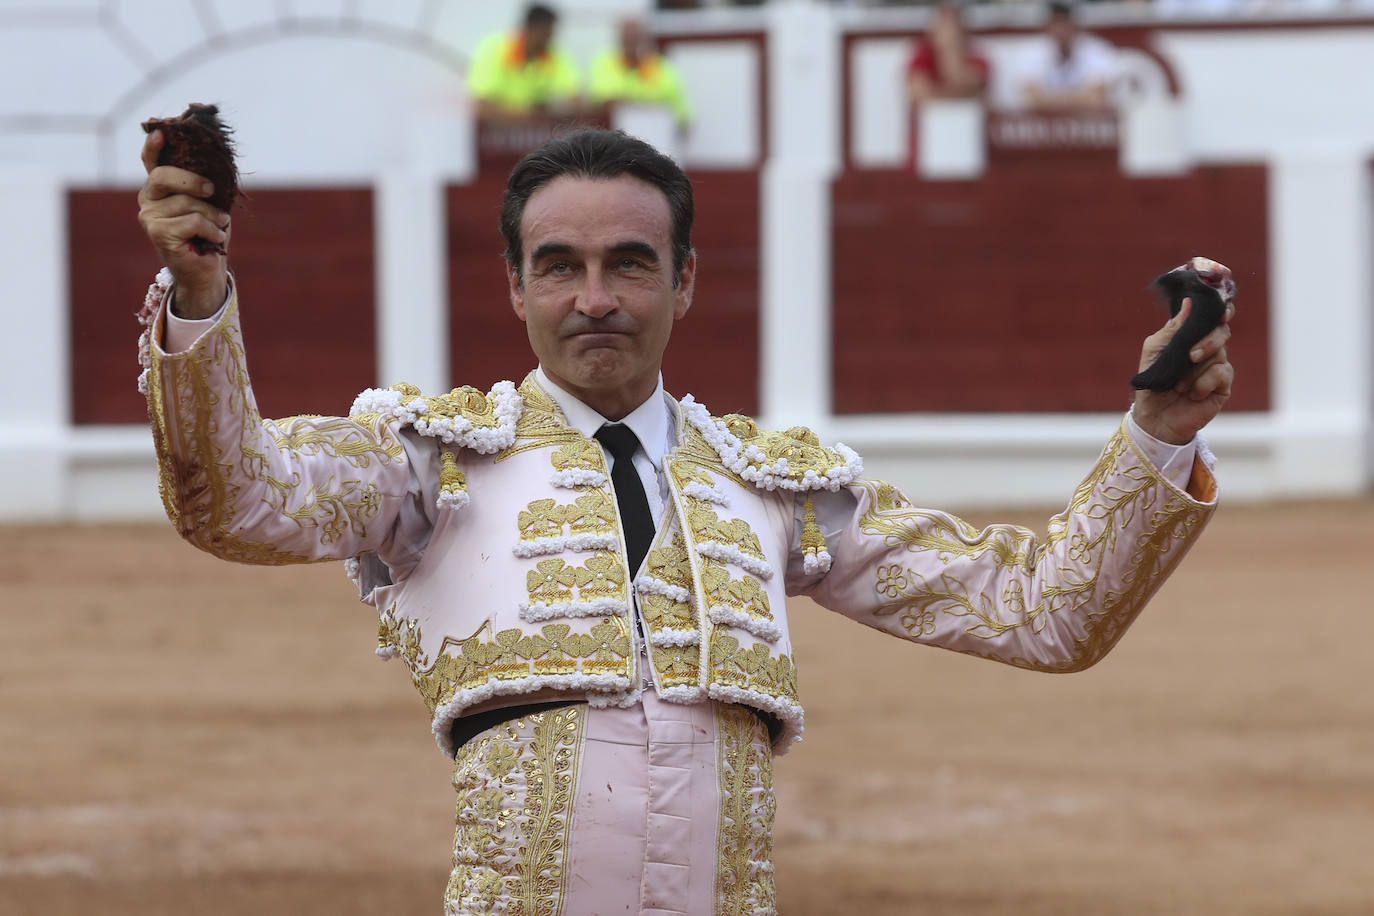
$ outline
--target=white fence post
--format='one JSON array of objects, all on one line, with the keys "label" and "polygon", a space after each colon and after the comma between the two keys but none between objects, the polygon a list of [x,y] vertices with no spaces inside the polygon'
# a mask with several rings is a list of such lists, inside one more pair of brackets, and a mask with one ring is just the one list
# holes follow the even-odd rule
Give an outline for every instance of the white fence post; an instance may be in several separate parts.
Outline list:
[{"label": "white fence post", "polygon": [[[1271,164],[1270,258],[1272,301],[1273,408],[1277,425],[1275,491],[1290,495],[1336,495],[1361,490],[1370,483],[1371,392],[1374,376],[1371,272],[1369,260],[1374,247],[1374,201],[1368,154],[1295,151],[1278,155]],[[1243,287],[1237,303],[1243,308]]]},{"label": "white fence post", "polygon": [[814,424],[831,414],[831,292],[830,183],[840,162],[838,32],[832,9],[809,0],[796,0],[769,8],[769,158],[761,171],[760,277],[761,415],[768,425]]},{"label": "white fence post", "polygon": [[[70,360],[67,256],[68,242],[65,188],[59,176],[27,171],[0,172],[0,291],[0,312],[6,331],[0,335],[0,414],[0,512],[5,519],[58,517],[67,507],[67,442],[70,423]],[[130,385],[137,373],[131,334],[130,355]]]}]

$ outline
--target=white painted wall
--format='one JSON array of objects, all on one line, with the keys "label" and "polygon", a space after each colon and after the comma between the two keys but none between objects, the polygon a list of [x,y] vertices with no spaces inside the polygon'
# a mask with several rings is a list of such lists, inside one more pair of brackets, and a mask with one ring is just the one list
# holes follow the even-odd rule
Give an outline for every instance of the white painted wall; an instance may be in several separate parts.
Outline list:
[{"label": "white painted wall", "polygon": [[[442,378],[442,246],[406,247],[407,228],[438,219],[437,187],[469,173],[461,73],[479,36],[513,22],[523,4],[401,0],[211,0],[197,4],[143,0],[0,0],[0,178],[0,322],[23,331],[0,337],[0,380],[13,395],[0,405],[0,518],[138,517],[158,514],[149,437],[143,428],[73,428],[68,421],[65,188],[139,181],[137,121],[153,113],[175,113],[191,98],[221,101],[241,133],[244,165],[258,186],[369,183],[378,188],[379,370],[403,360]],[[1263,415],[1224,415],[1212,433],[1228,494],[1250,497],[1351,493],[1370,485],[1371,419],[1371,157],[1374,145],[1374,20],[1328,28],[1162,33],[1159,48],[1174,60],[1185,88],[1181,132],[1191,161],[1265,161],[1271,164],[1275,409]],[[709,10],[664,21],[670,33],[769,32],[769,159],[762,180],[761,385],[766,422],[809,422],[865,452],[871,469],[945,505],[1053,501],[1062,498],[1118,418],[1109,416],[830,417],[828,317],[830,265],[827,184],[839,157],[839,37],[842,29],[909,28],[914,13],[830,8],[803,0],[780,1],[762,10]],[[683,153],[689,168],[738,167],[758,158],[758,82],[765,70],[747,42],[723,41],[674,45],[702,120]],[[905,41],[878,37],[860,48],[854,90],[856,151],[864,164],[906,161],[900,78]],[[647,6],[637,0],[567,0],[563,43],[583,62],[611,36],[615,17]],[[975,12],[980,22],[1028,22],[1025,8],[987,8]],[[994,41],[994,67],[1015,51],[1016,37]],[[1318,302],[1323,322],[1309,321]]]}]

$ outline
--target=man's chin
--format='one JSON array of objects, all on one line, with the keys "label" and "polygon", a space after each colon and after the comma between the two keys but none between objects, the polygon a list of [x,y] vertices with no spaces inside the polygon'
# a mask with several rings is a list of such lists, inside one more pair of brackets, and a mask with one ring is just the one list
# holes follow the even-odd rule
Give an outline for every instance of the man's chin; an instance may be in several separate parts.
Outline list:
[{"label": "man's chin", "polygon": [[563,368],[566,378],[575,385],[584,389],[598,389],[605,390],[617,388],[627,383],[630,374],[624,361],[616,350],[609,348],[592,348],[580,354],[577,360]]}]

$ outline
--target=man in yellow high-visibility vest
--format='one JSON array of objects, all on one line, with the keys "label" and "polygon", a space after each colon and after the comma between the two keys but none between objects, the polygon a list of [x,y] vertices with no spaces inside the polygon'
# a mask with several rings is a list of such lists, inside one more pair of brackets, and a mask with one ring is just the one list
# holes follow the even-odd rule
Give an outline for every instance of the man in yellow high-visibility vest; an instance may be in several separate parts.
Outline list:
[{"label": "man in yellow high-visibility vest", "polygon": [[543,111],[572,108],[578,100],[579,76],[574,63],[553,44],[557,13],[546,5],[535,3],[527,7],[522,28],[510,32],[493,35],[483,40],[474,53],[468,76],[468,88],[477,101],[479,116],[486,117],[519,116]]},{"label": "man in yellow high-visibility vest", "polygon": [[620,23],[618,47],[604,52],[597,57],[592,66],[588,92],[589,103],[596,104],[619,101],[664,105],[671,108],[679,130],[685,129],[691,120],[691,108],[676,68],[654,49],[652,40],[639,20],[628,17]]}]

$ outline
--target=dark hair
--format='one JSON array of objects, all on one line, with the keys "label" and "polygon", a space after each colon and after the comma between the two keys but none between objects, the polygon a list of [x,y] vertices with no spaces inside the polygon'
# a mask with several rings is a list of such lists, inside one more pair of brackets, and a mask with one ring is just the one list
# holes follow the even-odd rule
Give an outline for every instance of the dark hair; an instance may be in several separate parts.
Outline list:
[{"label": "dark hair", "polygon": [[1048,11],[1051,18],[1064,17],[1072,19],[1075,13],[1075,4],[1071,2],[1065,2],[1061,1],[1049,3]]},{"label": "dark hair", "polygon": [[532,3],[526,8],[524,23],[526,27],[538,25],[554,25],[557,20],[557,13],[552,7],[539,3]]},{"label": "dark hair", "polygon": [[690,235],[695,211],[690,180],[674,161],[647,143],[618,130],[580,129],[552,139],[524,156],[512,169],[501,206],[500,229],[506,243],[504,258],[522,283],[523,249],[520,227],[524,209],[530,197],[543,186],[562,176],[606,180],[628,175],[652,185],[662,192],[667,200],[670,214],[674,286],[692,250]]}]

